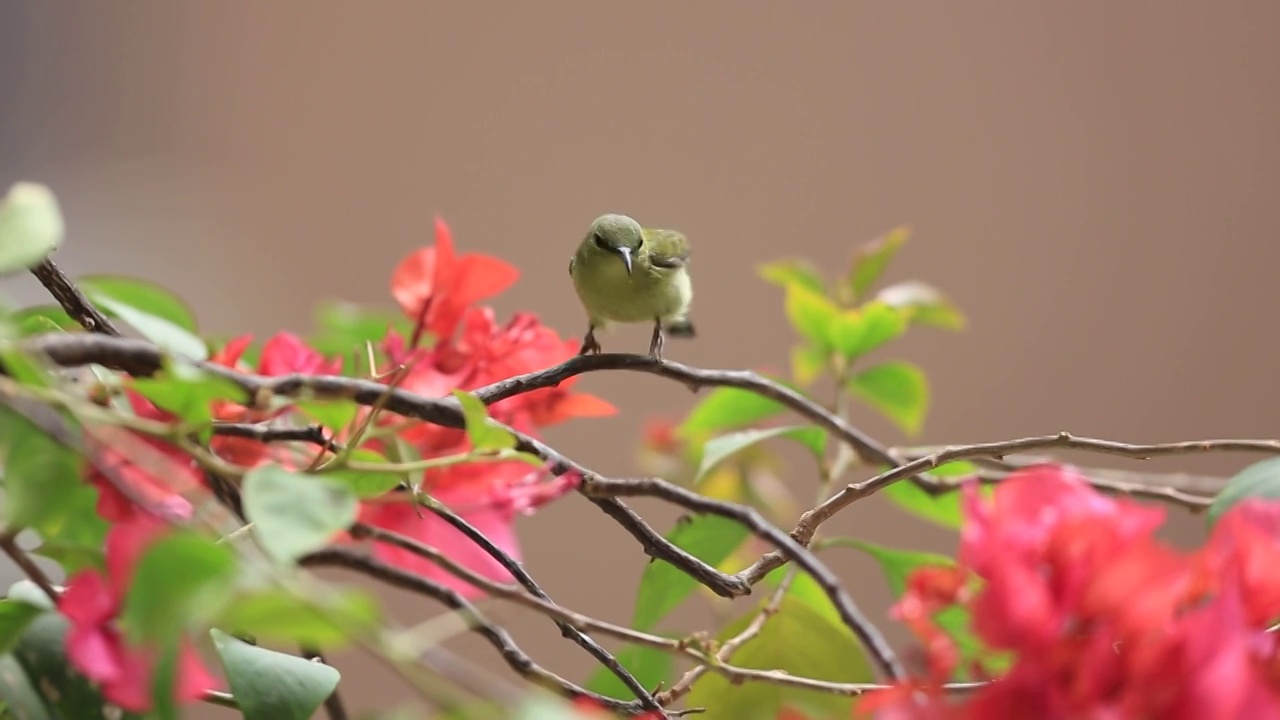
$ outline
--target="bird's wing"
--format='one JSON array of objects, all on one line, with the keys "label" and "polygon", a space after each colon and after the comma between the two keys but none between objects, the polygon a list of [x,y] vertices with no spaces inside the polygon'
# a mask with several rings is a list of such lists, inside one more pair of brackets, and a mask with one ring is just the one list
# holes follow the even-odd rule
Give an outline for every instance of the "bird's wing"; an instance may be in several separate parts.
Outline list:
[{"label": "bird's wing", "polygon": [[674,269],[687,266],[690,254],[689,245],[686,237],[681,233],[673,230],[644,228],[643,231],[644,241],[651,263],[659,268]]},{"label": "bird's wing", "polygon": [[574,267],[575,261],[575,256],[571,256],[568,266],[568,270],[571,277],[573,276]]}]

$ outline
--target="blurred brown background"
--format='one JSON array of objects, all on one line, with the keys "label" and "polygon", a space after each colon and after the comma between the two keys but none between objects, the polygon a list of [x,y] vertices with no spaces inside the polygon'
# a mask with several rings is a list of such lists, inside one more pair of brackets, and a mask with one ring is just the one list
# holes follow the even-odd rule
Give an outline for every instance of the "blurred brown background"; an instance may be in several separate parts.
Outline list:
[{"label": "blurred brown background", "polygon": [[[668,345],[679,360],[710,366],[785,367],[790,339],[779,292],[756,279],[757,263],[793,253],[842,270],[852,246],[903,222],[916,228],[891,277],[927,279],[949,291],[972,319],[966,335],[919,330],[894,350],[929,370],[935,403],[922,442],[981,441],[1061,430],[1132,441],[1275,435],[1277,335],[1271,326],[1280,221],[1280,85],[1279,4],[1271,2],[678,3],[178,2],[6,2],[0,5],[0,182],[29,179],[51,184],[63,203],[71,234],[57,259],[74,274],[118,270],[180,288],[212,332],[306,330],[321,298],[388,304],[387,278],[400,256],[430,239],[430,216],[444,214],[463,249],[494,253],[520,266],[524,276],[498,308],[534,310],[564,334],[581,334],[582,319],[565,272],[566,259],[593,216],[624,211],[649,224],[681,228],[694,240],[699,340]],[[645,557],[626,535],[579,498],[571,498],[521,522],[529,569],[564,604],[625,623]],[[624,409],[616,420],[558,428],[551,439],[593,467],[630,472],[640,423],[657,412],[680,414],[692,401],[684,389],[645,377],[595,374],[581,383]],[[951,539],[873,501],[847,512],[839,528],[889,542],[949,550]],[[584,678],[592,662],[542,620],[500,610],[536,657],[573,678]],[[365,709],[403,692],[381,667],[348,655],[341,664],[348,702]],[[888,598],[874,569],[852,557],[834,561],[863,601],[879,614]],[[1160,465],[1229,474],[1250,458],[1226,457]],[[494,653],[470,640],[461,644],[476,663],[510,678]],[[437,610],[397,595],[396,614],[413,621]],[[611,334],[606,346],[644,348],[647,330]],[[853,419],[895,443],[903,439],[865,411]],[[24,302],[41,299],[38,287],[26,279],[7,290]],[[1202,521],[1171,512],[1184,538],[1194,540]],[[793,481],[806,498],[814,481],[798,463]],[[663,530],[672,514],[641,504]]]}]

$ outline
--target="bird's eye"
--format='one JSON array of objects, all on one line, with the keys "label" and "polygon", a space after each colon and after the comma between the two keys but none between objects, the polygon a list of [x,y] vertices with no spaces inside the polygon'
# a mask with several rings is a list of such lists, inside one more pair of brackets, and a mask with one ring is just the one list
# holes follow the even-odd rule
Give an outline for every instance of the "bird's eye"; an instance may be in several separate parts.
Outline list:
[{"label": "bird's eye", "polygon": [[603,237],[599,232],[593,233],[593,240],[596,246],[602,249],[609,250],[610,248]]}]

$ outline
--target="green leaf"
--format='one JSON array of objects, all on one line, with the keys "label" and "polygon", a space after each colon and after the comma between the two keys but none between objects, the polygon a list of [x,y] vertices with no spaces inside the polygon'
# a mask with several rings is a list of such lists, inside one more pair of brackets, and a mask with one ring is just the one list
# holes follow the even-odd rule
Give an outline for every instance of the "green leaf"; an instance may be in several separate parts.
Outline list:
[{"label": "green leaf", "polygon": [[[647,565],[641,579],[633,614],[632,626],[639,631],[647,631],[679,605],[697,586],[697,581],[663,560],[654,560]],[[669,541],[713,567],[724,561],[748,537],[746,528],[732,520],[712,515],[703,515],[682,518],[666,536]]]},{"label": "green leaf", "polygon": [[3,506],[9,524],[18,527],[33,527],[39,531],[56,530],[72,519],[71,514],[76,507],[75,500],[85,486],[82,480],[82,463],[80,457],[52,439],[22,416],[6,408],[0,408],[0,456],[4,457],[4,481],[6,496]]},{"label": "green leaf", "polygon": [[159,318],[190,333],[198,333],[197,320],[190,306],[173,292],[157,284],[136,278],[106,274],[81,277],[77,282],[86,295],[96,302],[104,298],[119,304],[123,304],[154,317]]},{"label": "green leaf", "polygon": [[180,716],[175,696],[177,673],[178,644],[175,640],[162,647],[151,678],[153,704],[148,717],[157,720],[179,720]]},{"label": "green leaf", "polygon": [[948,298],[932,286],[920,281],[907,281],[884,288],[876,294],[876,300],[904,313],[909,322],[959,331],[966,327],[968,321],[958,308],[954,306]]},{"label": "green leaf", "polygon": [[25,308],[17,311],[12,315],[11,319],[17,327],[20,337],[25,337],[57,331],[79,331],[82,327],[72,318],[58,305],[41,305]]},{"label": "green leaf", "polygon": [[396,330],[406,338],[412,331],[412,326],[402,314],[378,309],[364,308],[352,303],[343,301],[329,301],[321,304],[316,313],[316,324],[320,330],[309,341],[310,346],[325,355],[346,355],[357,349],[362,352],[367,343],[380,344],[390,330]]},{"label": "green leaf", "polygon": [[488,417],[487,409],[483,402],[467,391],[455,390],[451,393],[458,399],[464,415],[467,433],[472,443],[473,449],[479,451],[513,449],[516,445],[516,439],[511,433],[502,428],[496,427]]},{"label": "green leaf", "polygon": [[165,319],[135,308],[122,302],[103,296],[98,296],[91,299],[104,310],[126,322],[140,333],[145,338],[168,352],[196,360],[203,360],[208,358],[208,350],[203,340],[181,327]]},{"label": "green leaf", "polygon": [[2,599],[0,603],[0,653],[8,653],[21,636],[31,622],[45,610],[29,603],[13,599]]},{"label": "green leaf", "polygon": [[318,475],[291,472],[277,465],[263,465],[253,469],[245,476],[242,486],[243,503],[247,518],[253,525],[253,532],[266,553],[278,562],[287,563],[328,543],[334,534],[347,528],[355,521],[358,509],[358,499],[350,487],[342,480]]},{"label": "green leaf", "polygon": [[707,394],[691,411],[676,433],[684,437],[720,431],[752,424],[780,413],[785,408],[781,403],[753,392],[732,387],[720,387]]},{"label": "green leaf", "polygon": [[864,370],[850,379],[847,386],[853,394],[892,420],[909,436],[918,435],[928,409],[929,399],[929,387],[925,373],[917,365],[904,361],[889,361]]},{"label": "green leaf", "polygon": [[[733,663],[742,667],[783,671],[790,674],[834,682],[871,682],[874,676],[860,646],[850,630],[803,599],[789,593],[783,599],[777,612],[765,622],[759,634],[735,653]],[[733,684],[718,674],[708,673],[696,681],[686,699],[687,707],[706,707],[707,711],[702,717],[711,720],[739,720],[743,718],[775,718],[784,706],[802,706],[811,717],[851,717],[854,699],[835,696],[813,690],[804,690],[763,683]],[[727,625],[715,636],[720,642],[737,635],[755,618],[759,610],[752,610]]]},{"label": "green leaf", "polygon": [[[888,499],[910,514],[924,520],[947,528],[958,529],[963,525],[963,511],[959,488],[936,495],[931,495],[912,482],[905,480],[890,485],[880,492]],[[958,477],[971,474],[977,469],[963,460],[944,464],[930,473],[936,477]],[[987,497],[994,489],[990,486],[984,486],[979,489],[980,496]]]},{"label": "green leaf", "polygon": [[795,258],[787,258],[760,265],[758,269],[759,275],[767,281],[785,289],[795,284],[819,294],[825,294],[824,282],[820,272],[810,264],[807,260]]},{"label": "green leaf", "polygon": [[48,364],[43,358],[39,358],[15,345],[5,343],[0,345],[0,360],[3,364],[5,372],[16,381],[27,386],[39,388],[50,388],[53,384],[51,374],[48,368]]},{"label": "green leaf", "polygon": [[144,551],[135,569],[123,605],[121,622],[135,638],[170,643],[176,642],[182,631],[213,617],[231,596],[237,568],[235,555],[230,547],[188,531],[179,531],[156,540]]},{"label": "green leaf", "polygon": [[100,566],[103,560],[103,550],[109,525],[97,512],[98,490],[88,482],[80,482],[76,487],[67,489],[67,494],[59,499],[60,511],[56,517],[42,524],[40,531],[42,542],[33,552],[57,562],[68,576],[84,568]]},{"label": "green leaf", "polygon": [[83,676],[73,670],[65,653],[66,639],[69,623],[64,616],[55,612],[46,612],[34,619],[14,648],[12,655],[22,667],[33,686],[40,689],[55,717],[80,720],[103,720],[107,717],[101,695]]},{"label": "green leaf", "polygon": [[0,718],[7,720],[54,720],[50,715],[44,700],[31,683],[24,668],[11,654],[0,655]]},{"label": "green leaf", "polygon": [[376,599],[366,592],[336,588],[327,590],[325,595],[305,598],[281,589],[272,588],[239,598],[223,610],[216,625],[235,634],[249,634],[261,641],[294,645],[300,644],[325,650],[331,650],[346,646],[354,636],[374,626],[381,617]]},{"label": "green leaf", "polygon": [[[339,467],[322,471],[318,475],[339,480],[346,484],[357,497],[363,499],[381,496],[408,479],[406,473],[378,472]],[[351,451],[349,459],[361,463],[386,464],[389,460],[378,452],[363,448],[359,448]]]},{"label": "green leaf", "polygon": [[339,672],[330,666],[248,644],[215,629],[210,632],[224,668],[228,682],[245,720],[309,720],[324,701],[335,689],[340,678]]},{"label": "green leaf", "polygon": [[789,321],[795,331],[802,337],[817,347],[825,349],[832,346],[832,331],[841,315],[841,311],[830,299],[819,293],[798,284],[793,284],[786,288],[785,310]]},{"label": "green leaf", "polygon": [[[636,645],[626,647],[615,655],[620,664],[629,671],[641,685],[647,688],[653,688],[668,680],[673,666],[673,657],[667,652],[652,647]],[[606,667],[598,667],[586,685],[587,689],[605,696],[627,700],[635,698],[631,690]]]},{"label": "green leaf", "polygon": [[1207,520],[1212,527],[1224,513],[1240,502],[1252,498],[1272,499],[1280,498],[1280,457],[1260,461],[1248,466],[1232,477],[1214,499],[1209,508]]},{"label": "green leaf", "polygon": [[830,545],[836,545],[858,549],[873,558],[878,563],[895,598],[900,597],[905,592],[907,579],[918,568],[935,566],[942,567],[954,567],[956,562],[948,556],[929,552],[905,550],[882,546],[852,538],[833,538],[825,542]]},{"label": "green leaf", "polygon": [[801,431],[809,430],[809,426],[787,426],[761,429],[752,429],[731,433],[710,439],[703,447],[702,459],[694,480],[695,487],[710,470],[729,457],[747,448],[770,439],[780,437],[793,437]]},{"label": "green leaf", "polygon": [[862,246],[856,250],[852,259],[849,282],[854,297],[860,299],[878,279],[901,247],[910,238],[910,228],[901,226],[891,230],[886,234]]},{"label": "green leaf", "polygon": [[808,345],[800,345],[793,348],[791,352],[791,364],[792,376],[795,382],[802,387],[810,385],[825,373],[829,364],[829,357],[826,351],[820,348]]},{"label": "green leaf", "polygon": [[847,358],[854,359],[873,351],[901,335],[906,327],[905,320],[897,311],[881,303],[874,302],[863,305],[860,309],[843,311],[833,325],[832,334],[832,345]]},{"label": "green leaf", "polygon": [[243,405],[250,401],[244,389],[227,379],[207,373],[195,366],[182,361],[166,362],[165,372],[160,376],[136,379],[133,383],[134,389],[161,409],[171,413],[188,423],[201,424],[211,422],[211,405],[216,400],[227,400]]},{"label": "green leaf", "polygon": [[28,269],[39,264],[62,243],[65,232],[65,226],[58,202],[48,187],[36,183],[20,182],[11,186],[7,194],[0,202],[0,274],[8,274]]},{"label": "green leaf", "polygon": [[316,422],[336,433],[350,425],[357,415],[361,406],[349,400],[319,400],[298,402],[295,407]]}]

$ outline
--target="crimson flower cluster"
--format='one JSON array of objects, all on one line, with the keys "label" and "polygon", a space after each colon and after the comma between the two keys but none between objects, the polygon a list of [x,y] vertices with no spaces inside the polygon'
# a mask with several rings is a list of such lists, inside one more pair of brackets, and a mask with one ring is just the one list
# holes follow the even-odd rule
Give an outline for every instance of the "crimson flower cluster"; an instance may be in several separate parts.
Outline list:
[{"label": "crimson flower cluster", "polygon": [[[159,650],[129,641],[116,622],[133,567],[148,545],[169,531],[169,521],[191,518],[194,506],[189,498],[206,487],[205,475],[188,454],[161,440],[112,428],[97,428],[85,436],[92,457],[87,478],[99,491],[97,513],[110,524],[105,550],[105,569],[89,568],[72,575],[57,605],[72,625],[66,643],[72,664],[102,688],[105,698],[127,710],[142,713],[150,708],[150,678]],[[428,397],[444,397],[455,389],[472,390],[505,378],[550,367],[575,355],[577,340],[561,338],[530,313],[519,313],[500,325],[492,308],[476,304],[500,293],[516,281],[518,270],[500,259],[480,254],[457,254],[449,227],[437,218],[434,245],[418,249],[403,260],[393,273],[390,292],[416,329],[410,339],[390,330],[380,344],[389,365],[377,374],[384,381]],[[514,558],[520,558],[514,519],[573,490],[574,477],[549,478],[547,471],[519,461],[466,463],[428,471],[421,478],[422,489],[451,508]],[[359,519],[437,547],[459,563],[489,578],[510,582],[511,576],[476,544],[432,514],[420,512],[404,493],[389,493],[362,503]],[[340,374],[343,359],[326,357],[295,335],[283,331],[265,341],[255,368],[243,359],[253,337],[234,337],[211,355],[212,363],[267,376]],[[594,396],[572,392],[573,380],[494,403],[491,416],[528,434],[575,417],[597,417],[615,413],[613,406]],[[209,448],[224,461],[249,469],[270,461],[300,470],[306,464],[296,451],[247,438],[214,436]],[[466,452],[470,447],[466,432],[398,420],[398,435],[427,459]],[[177,673],[177,700],[187,703],[220,686],[187,639],[181,648]],[[375,544],[373,552],[385,561],[475,597],[479,591],[419,557],[384,544]],[[210,409],[214,421],[252,423],[274,421],[293,412],[290,408],[260,410],[219,400]],[[135,391],[126,389],[126,397],[137,417],[163,421],[177,421]],[[362,446],[377,450],[383,441],[373,440]],[[351,542],[344,534],[333,541]]]},{"label": "crimson flower cluster", "polygon": [[[921,568],[910,577],[907,590],[892,612],[912,630],[925,649],[928,671],[906,683],[866,696],[857,709],[880,720],[958,720],[1023,717],[1054,718],[1197,720],[1239,718],[1280,719],[1280,636],[1268,630],[1280,614],[1280,503],[1251,499],[1232,508],[1219,519],[1208,541],[1195,552],[1181,553],[1153,536],[1164,520],[1164,509],[1100,495],[1073,468],[1043,465],[1022,470],[999,485],[990,501],[981,500],[974,486],[964,488],[965,520],[957,568]],[[971,695],[949,698],[938,688],[958,666],[958,648],[933,620],[937,612],[956,604],[969,610],[975,632],[993,649],[1010,653],[1013,663],[1002,676]]]}]

